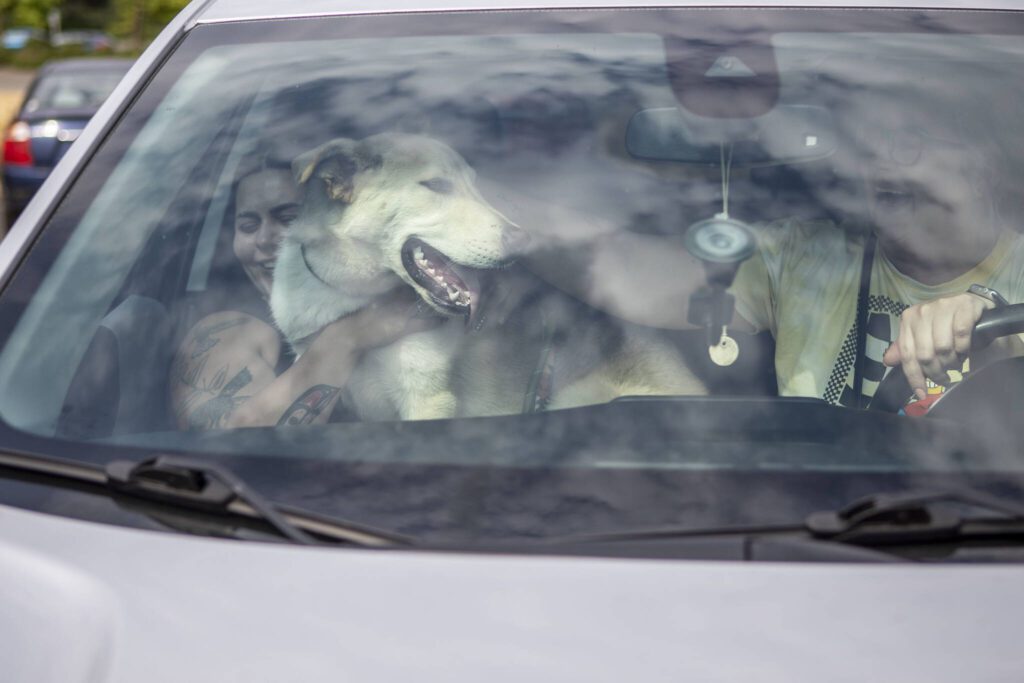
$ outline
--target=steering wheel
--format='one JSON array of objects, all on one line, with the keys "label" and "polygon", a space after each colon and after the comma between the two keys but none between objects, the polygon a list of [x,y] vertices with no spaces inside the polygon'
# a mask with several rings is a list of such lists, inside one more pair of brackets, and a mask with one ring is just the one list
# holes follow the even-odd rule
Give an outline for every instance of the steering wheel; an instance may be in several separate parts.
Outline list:
[{"label": "steering wheel", "polygon": [[[972,351],[982,349],[997,338],[1013,334],[1024,332],[1024,303],[1008,305],[986,310],[975,325],[971,340]],[[898,413],[914,395],[902,367],[897,366],[888,372],[879,385],[869,406],[868,410],[892,413]],[[971,377],[967,376],[952,389],[956,389],[971,382]]]}]

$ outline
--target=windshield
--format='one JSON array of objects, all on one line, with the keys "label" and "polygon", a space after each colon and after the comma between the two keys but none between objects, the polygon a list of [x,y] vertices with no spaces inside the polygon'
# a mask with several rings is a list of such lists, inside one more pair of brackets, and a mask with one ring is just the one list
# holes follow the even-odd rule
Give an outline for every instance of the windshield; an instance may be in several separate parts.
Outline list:
[{"label": "windshield", "polygon": [[[432,14],[200,25],[189,33],[85,167],[1,297],[0,412],[10,444],[29,438],[36,449],[102,462],[121,449],[202,454],[242,467],[272,495],[407,533],[450,538],[533,537],[672,524],[690,527],[796,521],[815,509],[834,509],[860,494],[917,484],[1019,487],[1024,466],[1013,409],[1024,395],[1013,319],[993,342],[974,334],[974,323],[1024,300],[1024,242],[1020,239],[1021,101],[1024,48],[1017,13],[733,9]],[[896,369],[910,382],[887,409],[876,399]]]}]

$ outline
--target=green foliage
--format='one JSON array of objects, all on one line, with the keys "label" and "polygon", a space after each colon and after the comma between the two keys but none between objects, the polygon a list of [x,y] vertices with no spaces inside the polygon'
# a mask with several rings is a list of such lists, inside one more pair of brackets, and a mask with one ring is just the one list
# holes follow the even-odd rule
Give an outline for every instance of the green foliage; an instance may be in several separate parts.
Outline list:
[{"label": "green foliage", "polygon": [[155,37],[164,26],[187,4],[189,0],[112,0],[113,20],[107,28],[115,36],[130,39],[135,47],[139,49]]},{"label": "green foliage", "polygon": [[[137,55],[190,0],[0,0],[0,30],[15,27],[26,27],[48,29],[47,16],[52,9],[60,9],[62,30],[94,29],[103,31],[116,38],[121,52]],[[87,51],[83,46],[69,45],[54,48],[44,41],[31,41],[25,48],[12,52],[0,49],[0,63],[17,67],[34,68],[48,60],[86,55]]]},{"label": "green foliage", "polygon": [[38,28],[45,28],[47,15],[50,9],[61,4],[59,0],[0,0],[0,15],[4,27],[17,26],[22,26]]},{"label": "green foliage", "polygon": [[113,16],[110,0],[64,0],[59,4],[62,15],[62,28],[66,30],[89,29],[107,30]]},{"label": "green foliage", "polygon": [[22,50],[12,51],[0,49],[0,64],[21,69],[34,69],[51,60],[91,56],[107,56],[87,51],[83,45],[69,45],[57,47],[50,46],[47,42],[32,40]]}]

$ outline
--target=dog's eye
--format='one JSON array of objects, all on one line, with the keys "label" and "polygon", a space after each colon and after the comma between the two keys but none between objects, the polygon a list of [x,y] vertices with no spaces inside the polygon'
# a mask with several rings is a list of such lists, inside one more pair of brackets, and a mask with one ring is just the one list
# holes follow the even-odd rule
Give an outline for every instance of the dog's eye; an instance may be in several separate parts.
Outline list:
[{"label": "dog's eye", "polygon": [[453,183],[447,179],[439,177],[437,177],[423,181],[420,184],[433,192],[446,195],[452,193],[454,189]]}]

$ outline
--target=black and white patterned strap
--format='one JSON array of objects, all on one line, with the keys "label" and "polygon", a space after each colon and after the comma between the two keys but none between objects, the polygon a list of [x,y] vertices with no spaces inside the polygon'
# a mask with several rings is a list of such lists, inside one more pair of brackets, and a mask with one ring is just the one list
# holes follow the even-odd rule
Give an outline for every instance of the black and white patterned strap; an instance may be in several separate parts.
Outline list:
[{"label": "black and white patterned strap", "polygon": [[876,239],[873,231],[867,235],[864,247],[857,304],[856,337],[856,347],[854,361],[854,377],[853,390],[855,407],[864,408],[863,390],[864,374],[864,367],[866,352],[867,329],[871,275],[875,255]]}]

